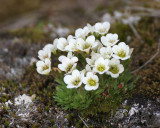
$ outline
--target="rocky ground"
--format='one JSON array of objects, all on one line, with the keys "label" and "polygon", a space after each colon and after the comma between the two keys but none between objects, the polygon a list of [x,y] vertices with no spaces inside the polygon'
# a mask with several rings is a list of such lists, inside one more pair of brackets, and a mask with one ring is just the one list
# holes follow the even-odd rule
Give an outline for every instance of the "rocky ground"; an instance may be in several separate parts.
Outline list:
[{"label": "rocky ground", "polygon": [[[83,0],[65,0],[61,1],[57,0],[44,2],[40,0],[36,0],[36,2],[31,4],[28,2],[25,3],[26,6],[22,6],[23,10],[21,8],[13,9],[11,14],[6,12],[8,11],[1,7],[0,14],[3,19],[0,19],[0,100],[0,128],[9,127],[15,127],[19,128],[32,127],[34,128],[39,127],[55,127],[59,128],[66,127],[96,127],[145,128],[156,128],[160,127],[160,58],[159,50],[160,52],[160,43],[160,0],[155,0],[151,1],[147,0],[134,1],[130,0],[116,0],[112,1],[98,0],[91,0],[87,1]],[[63,111],[57,107],[54,101],[53,96],[56,84],[51,76],[42,76],[36,73],[35,63],[37,60],[37,51],[41,49],[46,43],[52,42],[55,37],[66,36],[75,29],[83,26],[87,23],[94,23],[98,21],[110,21],[112,24],[111,32],[118,33],[120,39],[128,43],[134,49],[132,61],[130,67],[134,77],[140,75],[141,77],[135,86],[132,96],[125,100],[119,107],[116,113],[108,117],[106,113],[102,113],[95,116],[82,117],[75,112],[67,111]],[[11,7],[11,3],[16,7],[17,3],[13,0],[10,4],[6,4],[4,0],[3,6]],[[148,61],[148,63],[141,69],[135,70],[144,65]],[[7,14],[13,16],[7,18]]]}]

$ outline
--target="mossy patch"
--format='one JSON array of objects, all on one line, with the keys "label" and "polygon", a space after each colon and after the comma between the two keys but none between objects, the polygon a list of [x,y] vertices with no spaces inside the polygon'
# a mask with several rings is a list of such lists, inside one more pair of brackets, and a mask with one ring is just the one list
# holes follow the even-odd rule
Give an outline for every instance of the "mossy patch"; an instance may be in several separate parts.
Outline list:
[{"label": "mossy patch", "polygon": [[138,32],[142,38],[143,41],[144,39],[144,42],[151,46],[159,39],[159,35],[160,29],[159,21],[160,19],[156,18],[152,18],[147,17],[143,18],[142,18],[138,25],[137,24],[136,28]]},{"label": "mossy patch", "polygon": [[11,37],[17,37],[21,39],[25,42],[29,42],[32,43],[32,42],[36,43],[40,43],[46,41],[47,38],[45,37],[51,38],[46,34],[45,34],[42,27],[36,26],[34,27],[25,27],[20,29],[14,30],[13,30],[9,32]]},{"label": "mossy patch", "polygon": [[117,22],[113,24],[110,31],[112,33],[117,33],[118,35],[119,40],[123,40],[121,41],[126,42],[127,41],[127,37],[129,36],[133,36],[133,33],[129,25],[128,24],[124,24],[120,22]]},{"label": "mossy patch", "polygon": [[[136,28],[141,37],[144,42],[145,43],[141,43],[137,38],[133,38],[133,40],[130,44],[131,47],[135,47],[133,54],[133,59],[131,66],[132,70],[134,70],[146,63],[157,51],[159,40],[160,24],[158,24],[160,19],[158,18],[142,18],[142,19],[138,25],[137,24]],[[160,81],[159,83],[160,75],[159,65],[160,63],[160,55],[156,55],[158,56],[142,69],[135,73],[134,74],[135,76],[140,74],[141,78],[137,83],[137,88],[134,93],[138,93],[141,94],[154,98],[158,97],[160,94]]]}]

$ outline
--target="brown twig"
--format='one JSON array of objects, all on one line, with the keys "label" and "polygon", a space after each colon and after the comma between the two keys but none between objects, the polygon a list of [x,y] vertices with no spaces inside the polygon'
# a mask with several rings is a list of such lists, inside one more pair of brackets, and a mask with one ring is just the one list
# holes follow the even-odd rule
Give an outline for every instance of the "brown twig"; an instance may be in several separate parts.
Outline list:
[{"label": "brown twig", "polygon": [[137,69],[131,72],[132,73],[134,73],[138,71],[144,67],[154,59],[160,52],[160,41],[158,44],[158,48],[156,53],[145,63]]}]

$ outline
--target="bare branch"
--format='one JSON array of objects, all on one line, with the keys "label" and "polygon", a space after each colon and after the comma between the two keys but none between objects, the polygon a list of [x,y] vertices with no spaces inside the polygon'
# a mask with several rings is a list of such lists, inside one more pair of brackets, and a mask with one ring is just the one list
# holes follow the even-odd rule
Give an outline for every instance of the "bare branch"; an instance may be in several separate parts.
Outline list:
[{"label": "bare branch", "polygon": [[131,72],[132,73],[134,73],[138,71],[144,67],[154,59],[160,52],[160,41],[158,44],[158,48],[156,53],[145,63],[137,69]]}]

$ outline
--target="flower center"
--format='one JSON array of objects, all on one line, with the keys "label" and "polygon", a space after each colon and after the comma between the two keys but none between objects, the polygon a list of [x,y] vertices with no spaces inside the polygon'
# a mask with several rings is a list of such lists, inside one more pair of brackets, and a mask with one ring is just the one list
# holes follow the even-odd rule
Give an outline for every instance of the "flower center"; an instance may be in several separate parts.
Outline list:
[{"label": "flower center", "polygon": [[65,49],[65,47],[69,44],[65,43],[63,45],[63,49]]},{"label": "flower center", "polygon": [[100,64],[97,66],[97,70],[101,72],[103,72],[105,69],[105,65]]},{"label": "flower center", "polygon": [[78,78],[73,81],[72,82],[73,85],[78,86],[78,85],[80,82],[81,81],[80,78]]},{"label": "flower center", "polygon": [[106,29],[104,28],[100,28],[99,31],[100,33],[104,33]]},{"label": "flower center", "polygon": [[91,45],[89,43],[85,43],[83,46],[83,49],[88,49]]},{"label": "flower center", "polygon": [[43,70],[46,70],[50,68],[48,67],[50,66],[46,65],[44,67],[43,65]]},{"label": "flower center", "polygon": [[115,41],[116,40],[110,40],[109,42],[113,44]]},{"label": "flower center", "polygon": [[91,77],[88,81],[88,84],[91,86],[96,86],[96,81],[93,79]]},{"label": "flower center", "polygon": [[108,51],[104,53],[103,56],[106,57],[107,55],[107,57],[111,55],[112,54]]},{"label": "flower center", "polygon": [[113,73],[113,74],[117,74],[119,71],[119,69],[117,65],[112,65],[111,67],[110,65],[109,71]]},{"label": "flower center", "polygon": [[118,56],[123,58],[126,57],[126,52],[123,50],[117,52],[119,53],[117,54]]},{"label": "flower center", "polygon": [[73,65],[71,64],[69,64],[66,68],[66,72],[69,72],[71,69]]},{"label": "flower center", "polygon": [[48,54],[47,54],[43,57],[44,59],[48,58]]}]

